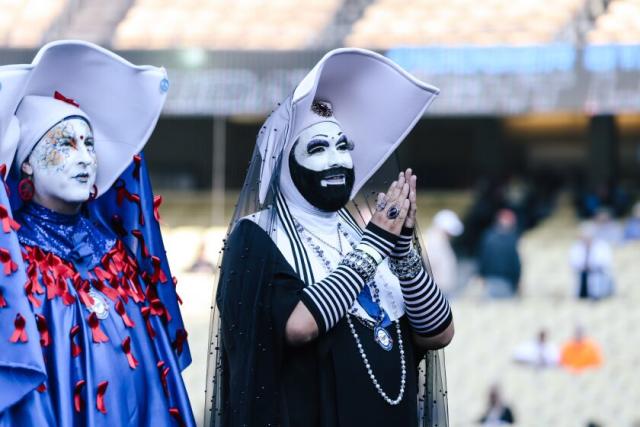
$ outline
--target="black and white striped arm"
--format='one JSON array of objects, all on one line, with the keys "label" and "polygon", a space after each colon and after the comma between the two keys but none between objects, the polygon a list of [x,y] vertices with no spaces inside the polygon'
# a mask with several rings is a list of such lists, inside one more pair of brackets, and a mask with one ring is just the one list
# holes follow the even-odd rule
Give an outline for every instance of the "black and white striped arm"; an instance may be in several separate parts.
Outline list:
[{"label": "black and white striped arm", "polygon": [[353,304],[365,284],[373,279],[377,266],[382,260],[384,256],[388,256],[396,242],[398,237],[370,223],[363,234],[363,238],[354,251],[347,254],[335,270],[325,278],[305,288],[301,295],[301,300],[313,315],[321,332],[326,332],[338,323]]},{"label": "black and white striped arm", "polygon": [[400,235],[390,255],[393,258],[402,258],[410,254],[411,250],[413,247],[413,233],[414,229],[412,228],[403,227]]},{"label": "black and white striped arm", "polygon": [[[434,281],[428,274],[422,266],[414,277],[399,277],[402,292],[405,304],[405,311],[414,332],[426,336],[433,336],[445,330],[450,323],[452,318],[451,308],[448,301],[442,293]],[[420,259],[421,267],[422,263]]]}]

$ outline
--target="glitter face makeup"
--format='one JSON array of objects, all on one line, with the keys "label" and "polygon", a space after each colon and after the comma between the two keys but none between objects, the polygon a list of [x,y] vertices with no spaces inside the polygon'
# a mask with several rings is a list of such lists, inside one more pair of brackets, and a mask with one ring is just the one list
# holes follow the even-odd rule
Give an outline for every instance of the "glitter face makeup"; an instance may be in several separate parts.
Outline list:
[{"label": "glitter face makeup", "polygon": [[22,168],[23,172],[31,174],[35,190],[34,200],[47,207],[47,204],[76,204],[81,203],[89,199],[96,178],[97,162],[92,131],[88,123],[80,118],[70,118],[62,121],[48,131],[36,145]]}]

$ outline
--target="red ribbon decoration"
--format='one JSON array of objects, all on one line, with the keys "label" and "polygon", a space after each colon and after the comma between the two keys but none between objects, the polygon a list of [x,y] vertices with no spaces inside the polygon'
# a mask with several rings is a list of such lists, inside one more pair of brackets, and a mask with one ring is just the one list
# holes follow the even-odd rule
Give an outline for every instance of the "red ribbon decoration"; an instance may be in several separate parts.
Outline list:
[{"label": "red ribbon decoration", "polygon": [[33,262],[29,259],[26,260],[31,263],[29,263],[26,269],[26,272],[30,282],[31,282],[31,289],[36,293],[40,295],[44,293],[44,289],[42,287],[38,278],[37,263]]},{"label": "red ribbon decoration", "polygon": [[76,325],[71,328],[70,332],[70,336],[72,355],[74,358],[78,356],[82,351],[82,347],[81,347],[73,341],[75,337],[80,331],[80,325]]},{"label": "red ribbon decoration", "polygon": [[88,308],[92,307],[95,303],[94,299],[93,299],[89,293],[90,289],[90,285],[88,281],[82,279],[78,272],[74,277],[73,281],[74,287],[83,304]]},{"label": "red ribbon decoration", "polygon": [[54,98],[57,100],[59,100],[79,108],[79,104],[72,99],[66,97],[59,92],[55,90],[54,94]]},{"label": "red ribbon decoration", "polygon": [[68,306],[75,302],[75,297],[68,290],[67,280],[60,275],[57,280],[57,294],[61,296],[64,304]]},{"label": "red ribbon decoration", "polygon": [[81,391],[84,386],[87,382],[84,380],[80,380],[76,382],[74,389],[74,405],[75,411],[79,413],[82,409],[84,405],[84,403],[81,396]]},{"label": "red ribbon decoration", "polygon": [[88,323],[92,331],[92,338],[95,343],[108,342],[109,339],[100,328],[100,323],[95,312],[92,312],[88,317]]},{"label": "red ribbon decoration", "polygon": [[105,285],[102,281],[98,280],[93,280],[92,283],[95,288],[106,296],[112,301],[115,302],[118,298],[118,292],[114,289]]},{"label": "red ribbon decoration", "polygon": [[165,362],[161,360],[157,363],[157,367],[159,372],[162,385],[166,396],[169,396],[169,393],[167,381],[167,377],[170,370],[170,367],[165,367]]},{"label": "red ribbon decoration", "polygon": [[4,308],[8,305],[5,298],[4,297],[2,289],[0,287],[0,308]]},{"label": "red ribbon decoration", "polygon": [[0,180],[1,178],[3,182],[5,187],[6,192],[8,196],[11,194],[10,189],[8,185],[5,180],[7,173],[7,168],[6,164],[2,163],[1,165],[0,163]]},{"label": "red ribbon decoration", "polygon": [[126,327],[131,328],[135,327],[135,323],[131,320],[127,314],[123,303],[119,298],[115,305],[115,309],[116,311],[121,317]]},{"label": "red ribbon decoration", "polygon": [[185,427],[186,425],[183,420],[179,410],[178,408],[173,407],[169,409],[169,414],[173,417],[180,427]]},{"label": "red ribbon decoration", "polygon": [[140,170],[142,157],[138,154],[137,154],[133,156],[134,169],[132,174],[135,179],[139,179],[140,177]]},{"label": "red ribbon decoration", "polygon": [[9,251],[4,248],[0,248],[0,261],[4,266],[4,274],[9,275],[16,271],[17,271],[18,267],[16,263],[12,259]]},{"label": "red ribbon decoration", "polygon": [[114,188],[116,189],[116,202],[120,207],[125,198],[130,202],[138,204],[139,216],[139,222],[141,226],[145,224],[144,217],[142,209],[141,199],[139,195],[131,193],[126,189],[123,182],[119,182]]},{"label": "red ribbon decoration", "polygon": [[163,200],[162,196],[158,195],[159,196],[154,196],[153,201],[153,208],[154,216],[157,222],[160,222],[161,216],[160,218],[159,208],[163,201]]},{"label": "red ribbon decoration", "polygon": [[2,225],[2,229],[4,233],[10,233],[12,230],[15,231],[19,230],[20,224],[13,219],[9,214],[5,206],[0,205],[0,221]]},{"label": "red ribbon decoration", "polygon": [[25,328],[26,324],[25,320],[19,312],[16,316],[14,323],[15,330],[10,339],[11,342],[16,343],[19,341],[22,342],[28,342],[28,337]]},{"label": "red ribbon decoration", "polygon": [[39,385],[36,389],[38,392],[43,393],[47,391],[47,388],[45,383],[43,381],[43,383]]},{"label": "red ribbon decoration", "polygon": [[153,315],[160,316],[165,318],[166,322],[170,322],[171,321],[171,317],[161,300],[158,298],[153,298],[155,299],[150,299],[150,303],[151,311]]},{"label": "red ribbon decoration", "polygon": [[33,307],[38,308],[40,307],[42,303],[41,302],[36,296],[33,291],[33,281],[29,280],[25,285],[25,293],[28,299]]},{"label": "red ribbon decoration", "polygon": [[149,251],[145,243],[144,237],[141,231],[136,229],[137,230],[132,230],[131,233],[138,241],[140,246],[141,246],[141,252],[143,256],[143,257],[148,258],[150,255]]},{"label": "red ribbon decoration", "polygon": [[152,256],[151,259],[154,270],[151,278],[151,282],[155,284],[159,281],[163,283],[167,282],[167,277],[161,267],[161,262],[160,258],[156,256]]},{"label": "red ribbon decoration", "polygon": [[49,346],[51,341],[46,319],[45,317],[39,314],[36,314],[36,320],[37,328],[40,334],[40,343],[43,348]]},{"label": "red ribbon decoration", "polygon": [[104,398],[108,384],[108,381],[103,381],[98,384],[97,393],[96,404],[97,408],[101,413],[106,414],[107,410],[105,405]]},{"label": "red ribbon decoration", "polygon": [[144,319],[145,319],[146,327],[148,334],[151,339],[155,339],[156,333],[150,322],[151,307],[142,307],[141,309],[141,313]]},{"label": "red ribbon decoration", "polygon": [[181,355],[183,351],[183,347],[185,342],[186,342],[188,335],[187,331],[181,328],[176,331],[176,338],[174,342],[173,341],[172,346],[176,351],[178,355]]},{"label": "red ribbon decoration", "polygon": [[126,355],[129,365],[132,369],[134,369],[138,366],[139,362],[136,360],[131,351],[131,339],[132,338],[128,337],[123,340],[122,345],[124,351]]}]

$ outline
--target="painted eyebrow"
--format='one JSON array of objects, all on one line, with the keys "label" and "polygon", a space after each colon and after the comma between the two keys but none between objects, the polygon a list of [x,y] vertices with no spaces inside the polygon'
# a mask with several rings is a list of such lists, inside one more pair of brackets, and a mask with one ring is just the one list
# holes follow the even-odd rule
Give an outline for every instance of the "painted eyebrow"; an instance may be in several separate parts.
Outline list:
[{"label": "painted eyebrow", "polygon": [[328,138],[328,135],[322,134],[316,134],[318,135],[314,135],[312,138],[312,139],[317,137],[321,137]]},{"label": "painted eyebrow", "polygon": [[328,147],[329,145],[328,141],[321,139],[314,139],[310,141],[309,141],[307,145],[307,152],[309,152],[315,148],[318,147]]}]

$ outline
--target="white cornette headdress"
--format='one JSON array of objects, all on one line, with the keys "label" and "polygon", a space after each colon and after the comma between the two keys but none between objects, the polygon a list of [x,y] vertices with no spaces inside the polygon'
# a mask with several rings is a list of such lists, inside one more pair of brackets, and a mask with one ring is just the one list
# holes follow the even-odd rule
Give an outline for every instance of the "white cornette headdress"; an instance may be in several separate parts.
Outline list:
[{"label": "white cornette headdress", "polygon": [[[276,164],[281,153],[286,160],[293,143],[302,130],[319,121],[319,117],[312,109],[313,101],[328,101],[333,111],[333,118],[341,124],[343,130],[356,145],[352,153],[355,171],[355,181],[352,193],[352,198],[394,151],[414,126],[437,95],[439,90],[418,80],[387,58],[372,51],[351,48],[335,49],[326,54],[298,85],[293,94],[286,102],[290,102],[291,116],[288,129],[284,123],[279,130],[280,134],[272,135],[268,130],[282,120],[277,111],[270,119],[277,123],[265,123],[265,131],[258,139],[258,148],[264,161],[260,179],[259,197],[261,202],[265,200]],[[274,138],[287,138],[282,145]],[[288,169],[286,161],[282,163],[283,173]]]},{"label": "white cornette headdress", "polygon": [[[132,161],[133,156],[142,150],[153,130],[163,107],[169,85],[165,69],[151,66],[136,66],[117,55],[96,45],[81,41],[58,41],[47,44],[39,51],[31,64],[6,66],[0,68],[0,162],[10,165],[16,156],[16,163],[25,160],[36,142],[56,123],[69,116],[78,115],[89,119],[93,131],[98,162],[96,184],[99,194],[103,194]],[[56,91],[78,104],[80,108],[53,98]],[[16,139],[16,124],[22,130]]]}]

